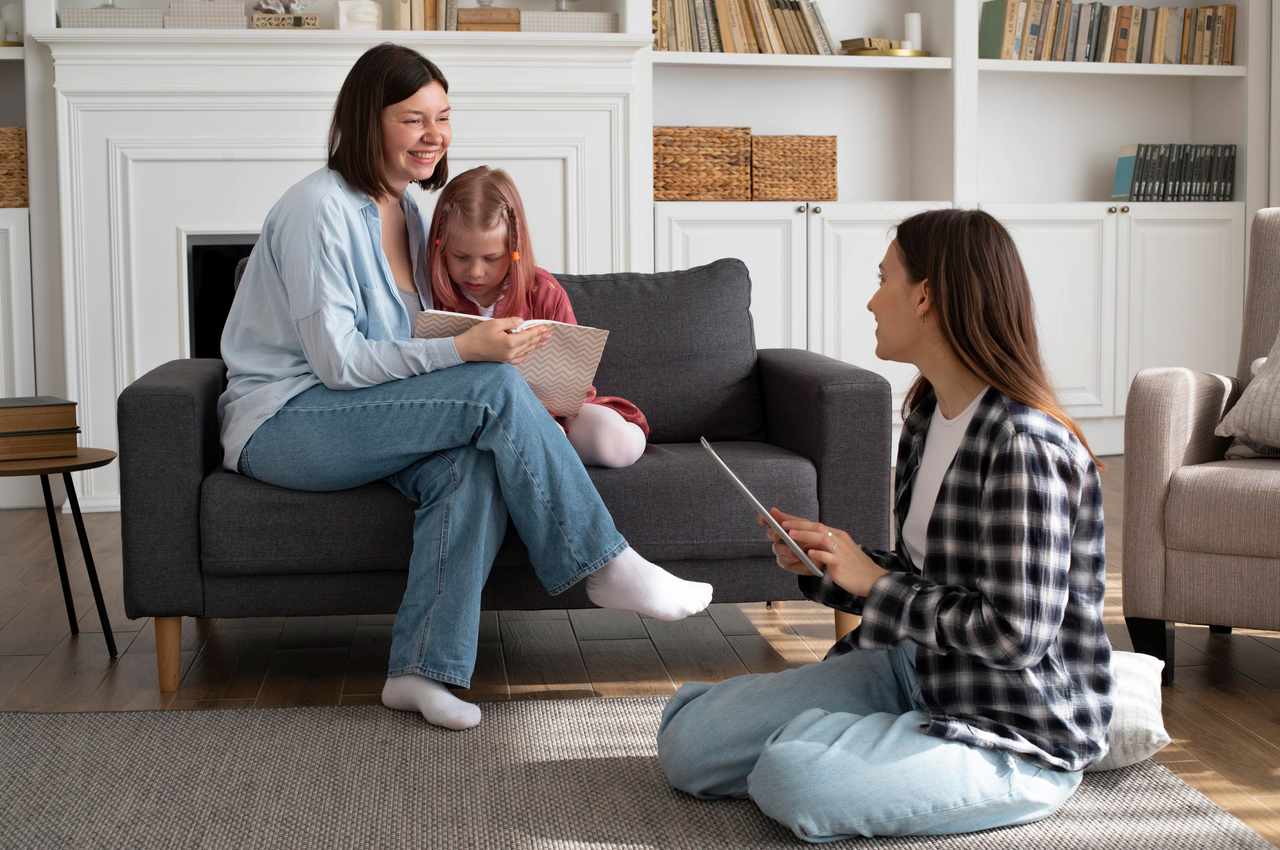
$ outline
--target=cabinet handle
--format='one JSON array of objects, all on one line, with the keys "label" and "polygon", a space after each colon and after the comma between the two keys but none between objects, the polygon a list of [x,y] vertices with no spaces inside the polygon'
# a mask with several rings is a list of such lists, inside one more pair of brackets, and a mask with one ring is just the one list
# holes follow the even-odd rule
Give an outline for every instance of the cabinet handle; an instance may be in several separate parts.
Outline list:
[{"label": "cabinet handle", "polygon": [[1107,213],[1109,214],[1113,214],[1117,212],[1117,208],[1113,206],[1112,206],[1107,209]]},{"label": "cabinet handle", "polygon": [[822,210],[821,206],[816,206],[811,209],[812,213],[817,214],[821,214]]},{"label": "cabinet handle", "polygon": [[803,205],[796,207],[796,212],[799,213],[803,213],[806,211],[806,207]]},{"label": "cabinet handle", "polygon": [[1125,206],[1121,207],[1120,212],[1124,213],[1128,213],[1131,211],[1130,210],[1129,206]]}]

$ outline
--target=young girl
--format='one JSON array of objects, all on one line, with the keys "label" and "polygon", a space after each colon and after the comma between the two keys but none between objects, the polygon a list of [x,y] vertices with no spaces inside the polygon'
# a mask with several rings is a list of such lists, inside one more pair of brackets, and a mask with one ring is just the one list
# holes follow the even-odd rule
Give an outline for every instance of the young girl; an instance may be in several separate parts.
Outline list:
[{"label": "young girl", "polygon": [[[429,232],[431,288],[437,309],[501,318],[545,319],[572,324],[578,323],[566,292],[551,274],[535,265],[523,204],[512,179],[503,171],[481,166],[460,174],[445,187],[437,204]],[[585,465],[624,467],[633,464],[644,451],[650,426],[636,405],[620,397],[598,396],[593,386],[578,416],[558,420]]]},{"label": "young girl", "polygon": [[863,617],[820,663],[777,673],[683,686],[664,711],[657,749],[672,785],[702,798],[750,796],[762,810],[811,843],[853,836],[959,833],[1029,822],[1051,814],[1076,791],[1084,768],[1104,755],[1111,710],[1110,646],[1102,622],[1106,564],[1101,491],[1096,463],[1079,430],[1057,404],[1041,363],[1029,284],[1011,237],[995,219],[982,211],[944,210],[923,213],[903,221],[881,264],[879,286],[867,306],[876,318],[876,356],[917,366],[921,374],[907,395],[896,469],[896,550],[865,551],[844,531],[773,509],[774,516],[826,574],[811,577],[776,536],[773,547],[779,566],[800,574],[799,587],[809,598]]}]

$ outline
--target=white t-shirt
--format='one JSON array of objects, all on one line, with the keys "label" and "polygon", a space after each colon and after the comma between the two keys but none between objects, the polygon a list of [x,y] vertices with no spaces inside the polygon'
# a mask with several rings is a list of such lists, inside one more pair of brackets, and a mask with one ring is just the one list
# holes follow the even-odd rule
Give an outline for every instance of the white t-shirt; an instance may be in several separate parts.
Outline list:
[{"label": "white t-shirt", "polygon": [[477,307],[479,315],[486,318],[492,318],[496,307],[496,300],[494,303],[487,306],[483,305],[469,295],[464,293],[465,297],[473,303]]},{"label": "white t-shirt", "polygon": [[912,562],[922,569],[927,551],[927,531],[942,481],[953,460],[968,427],[987,389],[984,387],[962,413],[950,420],[943,416],[940,405],[936,406],[928,429],[922,458],[916,474],[911,501],[903,527],[903,542]]}]

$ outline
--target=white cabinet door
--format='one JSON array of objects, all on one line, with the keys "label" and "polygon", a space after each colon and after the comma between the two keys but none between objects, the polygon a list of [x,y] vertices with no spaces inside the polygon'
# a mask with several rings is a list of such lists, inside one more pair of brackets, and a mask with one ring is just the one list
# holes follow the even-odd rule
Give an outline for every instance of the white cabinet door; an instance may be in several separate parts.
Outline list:
[{"label": "white cabinet door", "polygon": [[892,227],[905,218],[919,211],[949,207],[947,202],[859,203],[823,203],[811,204],[809,220],[809,346],[811,350],[880,373],[892,386],[895,420],[905,394],[918,372],[913,365],[880,360],[875,355],[875,320],[865,306],[878,285],[877,268],[893,236]]},{"label": "white cabinet door", "polygon": [[982,208],[999,220],[1011,234],[1027,274],[1034,301],[1041,354],[1051,385],[1067,414],[1074,418],[1105,417],[1116,414],[1115,367],[1117,352],[1117,220],[1122,217],[1115,205],[1106,203],[1004,204],[982,204]]},{"label": "white cabinet door", "polygon": [[752,281],[751,308],[757,348],[806,348],[806,277],[805,270],[806,208],[802,202],[663,202],[655,204],[655,271],[666,271],[693,267],[726,257],[737,257],[747,265]]},{"label": "white cabinet door", "polygon": [[1117,366],[1124,388],[1117,407],[1121,406],[1133,377],[1145,367],[1179,366],[1229,375],[1235,375],[1243,322],[1244,282],[1244,211],[1241,203],[1152,203],[1130,205],[1131,211],[1120,216],[1120,238],[1127,241],[1129,255],[1120,268],[1127,283],[1127,298],[1122,298],[1121,327],[1128,327],[1127,359]]}]

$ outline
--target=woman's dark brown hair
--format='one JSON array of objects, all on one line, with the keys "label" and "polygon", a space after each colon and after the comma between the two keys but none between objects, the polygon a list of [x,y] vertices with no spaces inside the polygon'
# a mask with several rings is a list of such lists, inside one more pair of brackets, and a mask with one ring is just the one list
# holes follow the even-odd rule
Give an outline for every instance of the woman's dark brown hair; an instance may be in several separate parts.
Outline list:
[{"label": "woman's dark brown hair", "polygon": [[[346,76],[337,98],[329,134],[328,167],[338,172],[353,187],[376,199],[392,192],[384,171],[383,156],[382,109],[411,97],[422,87],[436,82],[447,92],[449,87],[444,75],[436,65],[415,51],[399,45],[384,43],[367,50],[356,62]],[[418,183],[425,190],[436,190],[444,186],[448,179],[447,151],[438,162],[431,177]]]},{"label": "woman's dark brown hair", "polygon": [[[1010,234],[995,218],[981,210],[932,210],[912,216],[897,225],[896,239],[906,271],[912,281],[927,280],[942,335],[965,366],[978,377],[1016,402],[1041,410],[1070,429],[1093,456],[1083,433],[1060,405],[1050,385],[1041,360],[1032,296],[1024,267]],[[911,386],[902,405],[904,418],[920,401],[925,393],[933,388],[923,374]]]}]

